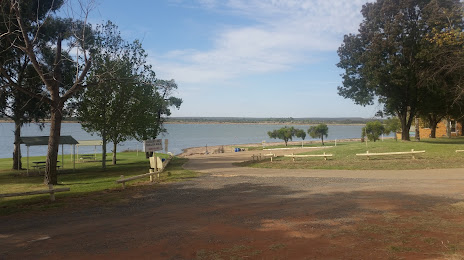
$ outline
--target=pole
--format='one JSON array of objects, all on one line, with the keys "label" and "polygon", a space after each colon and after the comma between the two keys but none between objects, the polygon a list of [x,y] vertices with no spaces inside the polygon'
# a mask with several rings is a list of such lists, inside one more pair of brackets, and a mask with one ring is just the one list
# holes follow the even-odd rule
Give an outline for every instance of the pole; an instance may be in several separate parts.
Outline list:
[{"label": "pole", "polygon": [[29,146],[27,146],[27,173],[28,175],[29,167]]},{"label": "pole", "polygon": [[368,145],[367,142],[367,138],[368,140],[367,135],[367,130],[365,127],[364,131],[365,129],[365,137],[366,149]]},{"label": "pole", "polygon": [[75,172],[76,164],[76,157],[75,150],[76,146],[74,144],[73,147],[73,160],[72,158],[73,162],[73,172]]},{"label": "pole", "polygon": [[64,168],[64,144],[62,144],[62,166],[61,164],[63,170]]}]

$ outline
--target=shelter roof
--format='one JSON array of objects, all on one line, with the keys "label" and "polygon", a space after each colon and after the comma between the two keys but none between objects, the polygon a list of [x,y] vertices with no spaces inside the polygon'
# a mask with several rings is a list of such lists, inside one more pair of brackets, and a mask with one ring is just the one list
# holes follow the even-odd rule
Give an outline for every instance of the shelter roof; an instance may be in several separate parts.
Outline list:
[{"label": "shelter roof", "polygon": [[[29,146],[48,145],[49,136],[29,136],[27,137],[21,137],[20,139],[20,143]],[[78,144],[78,140],[77,142],[72,136],[60,136],[59,144],[68,144],[72,145],[74,144]]]},{"label": "shelter roof", "polygon": [[101,140],[79,140],[77,146],[101,146],[103,145],[103,141]]}]

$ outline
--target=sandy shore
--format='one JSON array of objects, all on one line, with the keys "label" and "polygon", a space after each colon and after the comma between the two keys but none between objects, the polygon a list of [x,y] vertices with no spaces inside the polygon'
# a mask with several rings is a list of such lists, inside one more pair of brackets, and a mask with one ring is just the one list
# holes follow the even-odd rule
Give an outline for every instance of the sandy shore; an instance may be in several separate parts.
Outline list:
[{"label": "sandy shore", "polygon": [[[183,152],[177,156],[183,157],[187,157],[195,155],[217,154],[222,153],[231,153],[235,151],[235,148],[242,148],[246,150],[250,147],[262,147],[262,143],[254,143],[250,144],[238,144],[226,145],[210,146],[194,147],[183,149]],[[359,138],[355,139],[345,139],[337,140],[337,143],[342,142],[360,142]],[[283,142],[274,142],[270,143],[265,143],[265,147],[282,145],[286,144]],[[304,145],[308,145],[322,142],[319,140],[313,140],[311,141],[304,141]],[[301,141],[290,141],[287,145],[301,145]],[[328,145],[333,145],[335,141],[333,140],[325,140],[324,143]]]}]

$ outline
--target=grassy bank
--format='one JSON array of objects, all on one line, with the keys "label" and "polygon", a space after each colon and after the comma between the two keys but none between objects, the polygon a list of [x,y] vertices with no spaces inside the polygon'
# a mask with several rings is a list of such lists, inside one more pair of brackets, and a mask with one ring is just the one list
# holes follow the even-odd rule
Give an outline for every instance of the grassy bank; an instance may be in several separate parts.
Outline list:
[{"label": "grassy bank", "polygon": [[[71,205],[79,205],[97,203],[114,203],[125,201],[135,192],[140,189],[153,188],[149,181],[148,177],[128,182],[128,189],[121,193],[121,184],[116,184],[115,180],[120,178],[121,175],[128,177],[142,174],[148,172],[149,162],[142,153],[128,152],[118,153],[118,158],[117,165],[111,165],[111,161],[107,161],[107,171],[101,170],[101,161],[93,162],[80,162],[76,163],[76,171],[72,169],[72,164],[70,161],[65,163],[65,169],[60,169],[58,177],[58,187],[69,187],[71,191],[57,194],[57,201],[53,203],[50,202],[48,194],[17,197],[0,198],[0,215],[9,214],[15,212],[37,209],[41,210],[53,207],[63,207]],[[0,159],[0,193],[8,193],[30,191],[47,189],[43,182],[43,176],[34,170],[30,170],[30,174],[26,174],[26,170],[20,171],[15,171],[11,170],[12,159]],[[175,157],[162,174],[159,181],[163,183],[183,180],[196,177],[197,173],[181,168],[187,159]],[[31,157],[29,161],[43,161],[46,157]],[[22,167],[26,167],[25,161]]]},{"label": "grassy bank", "polygon": [[[464,153],[457,153],[454,151],[464,149],[464,137],[450,138],[424,139],[419,142],[415,141],[406,142],[389,139],[384,141],[368,142],[367,147],[365,143],[357,142],[349,142],[337,143],[337,146],[322,150],[308,152],[303,154],[321,154],[324,152],[334,155],[326,161],[319,157],[305,158],[298,158],[293,163],[291,158],[279,157],[274,159],[272,163],[268,160],[264,160],[259,162],[246,162],[238,165],[261,168],[302,169],[343,169],[352,170],[389,169],[393,170],[412,169],[462,168],[464,168]],[[359,153],[375,153],[394,152],[411,151],[411,149],[417,150],[426,150],[424,154],[416,155],[416,159],[411,159],[412,155],[395,155],[371,157],[369,161],[366,157],[356,156]]]}]

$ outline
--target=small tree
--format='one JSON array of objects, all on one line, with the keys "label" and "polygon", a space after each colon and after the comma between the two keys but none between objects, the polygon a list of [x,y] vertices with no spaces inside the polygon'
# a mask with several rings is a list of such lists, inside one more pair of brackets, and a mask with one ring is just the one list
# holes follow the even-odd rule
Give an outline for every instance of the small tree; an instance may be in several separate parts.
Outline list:
[{"label": "small tree", "polygon": [[[396,117],[392,117],[394,118],[389,118],[386,120],[385,121],[385,129],[384,134],[388,135],[393,132],[395,135],[394,137],[396,141],[397,139],[396,131],[397,132],[401,130],[401,124],[400,120]],[[364,130],[363,131],[364,133]]]},{"label": "small tree", "polygon": [[324,136],[327,137],[328,137],[328,126],[325,124],[320,124],[316,126],[311,126],[308,130],[308,134],[313,138],[321,138],[322,142],[322,145],[324,145]]},{"label": "small tree", "polygon": [[269,131],[268,134],[270,138],[276,139],[280,139],[284,140],[285,144],[286,147],[287,145],[289,140],[293,140],[292,139],[295,135],[296,129],[293,127],[284,127],[273,131]]},{"label": "small tree", "polygon": [[306,132],[305,131],[300,129],[296,129],[295,134],[295,136],[302,139],[303,140],[302,143],[302,148],[303,146],[303,141],[304,141],[306,136]]},{"label": "small tree", "polygon": [[362,130],[362,138],[365,138],[367,135],[368,140],[372,141],[376,142],[375,141],[379,140],[380,135],[384,134],[386,132],[385,127],[380,121],[370,121],[372,122],[368,122],[364,128]]}]

